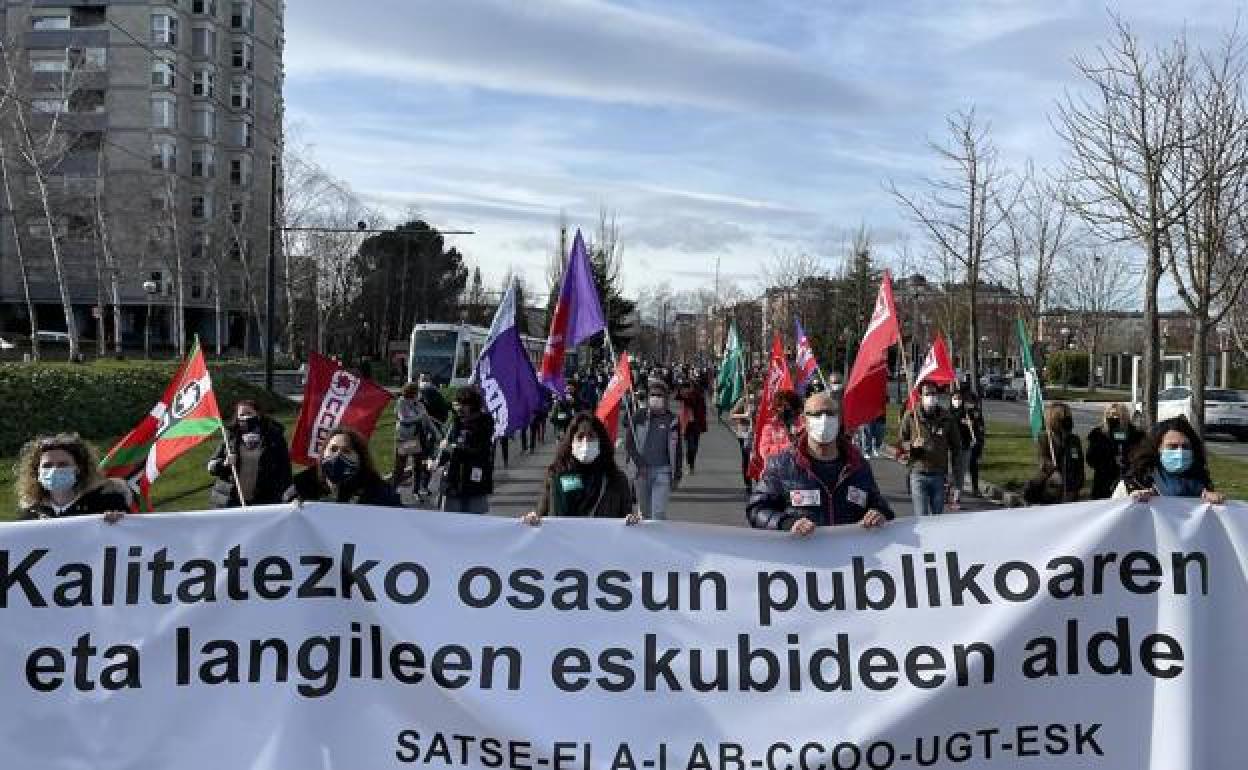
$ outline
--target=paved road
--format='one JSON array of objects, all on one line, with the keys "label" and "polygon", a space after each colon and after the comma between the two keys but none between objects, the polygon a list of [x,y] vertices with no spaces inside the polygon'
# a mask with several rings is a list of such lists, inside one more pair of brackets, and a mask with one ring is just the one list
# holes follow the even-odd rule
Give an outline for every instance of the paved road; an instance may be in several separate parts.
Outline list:
[{"label": "paved road", "polygon": [[[988,420],[995,420],[1024,425],[1030,424],[1026,402],[1017,402],[985,400],[985,414]],[[1084,438],[1091,429],[1101,421],[1105,404],[1097,403],[1070,402],[1076,432]],[[1232,437],[1220,434],[1212,434],[1207,443],[1210,452],[1218,455],[1248,460],[1248,442],[1238,442]]]},{"label": "paved road", "polygon": [[[669,518],[676,520],[734,526],[746,526],[744,511],[744,489],[740,474],[740,458],[737,440],[725,425],[712,424],[709,432],[703,437],[696,473],[687,474],[669,506]],[[553,441],[539,447],[536,454],[520,454],[518,440],[511,443],[511,464],[504,470],[499,457],[496,466],[496,493],[491,500],[491,511],[498,515],[517,516],[535,507],[545,469],[553,456]],[[881,458],[870,461],[882,490],[899,516],[912,516],[909,497],[905,487],[905,469],[893,460]],[[964,508],[968,510],[996,507],[987,501],[964,499]]]}]

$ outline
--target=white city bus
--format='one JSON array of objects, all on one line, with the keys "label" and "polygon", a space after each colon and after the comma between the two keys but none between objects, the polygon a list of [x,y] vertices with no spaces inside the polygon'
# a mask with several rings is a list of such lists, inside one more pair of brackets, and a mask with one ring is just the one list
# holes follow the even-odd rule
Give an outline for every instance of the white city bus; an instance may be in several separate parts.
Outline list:
[{"label": "white city bus", "polygon": [[[437,323],[425,323],[414,326],[410,339],[407,364],[408,380],[415,381],[418,375],[423,372],[430,374],[436,384],[457,387],[469,384],[473,369],[488,336],[488,328],[463,324]],[[521,335],[522,342],[535,369],[540,369],[545,340]]]}]

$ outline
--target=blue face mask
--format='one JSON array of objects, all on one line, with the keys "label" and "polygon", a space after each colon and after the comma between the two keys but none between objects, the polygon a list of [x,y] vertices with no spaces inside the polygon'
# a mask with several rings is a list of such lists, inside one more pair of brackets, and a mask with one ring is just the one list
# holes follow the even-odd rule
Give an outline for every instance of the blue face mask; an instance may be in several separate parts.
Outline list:
[{"label": "blue face mask", "polygon": [[1194,457],[1192,449],[1182,448],[1184,449],[1163,449],[1160,454],[1160,459],[1162,467],[1169,473],[1180,473],[1189,469],[1192,465]]},{"label": "blue face mask", "polygon": [[39,482],[44,489],[52,493],[63,493],[72,490],[77,482],[77,470],[72,467],[57,467],[53,468],[39,468]]}]

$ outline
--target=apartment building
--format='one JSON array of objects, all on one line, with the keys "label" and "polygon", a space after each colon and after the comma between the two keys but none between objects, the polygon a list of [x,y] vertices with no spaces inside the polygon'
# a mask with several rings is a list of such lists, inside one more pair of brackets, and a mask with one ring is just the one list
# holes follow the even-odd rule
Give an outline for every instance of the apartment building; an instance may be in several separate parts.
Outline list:
[{"label": "apartment building", "polygon": [[[27,282],[41,329],[65,330],[60,287],[52,259],[52,238],[57,238],[77,327],[84,338],[95,339],[102,330],[111,343],[117,303],[122,337],[128,347],[173,345],[179,274],[187,336],[198,334],[206,348],[215,345],[219,318],[223,343],[237,349],[256,339],[256,313],[263,313],[273,158],[282,151],[283,0],[0,0],[6,79],[12,77],[14,99],[0,113],[13,205],[0,205],[0,330],[28,330],[25,293],[17,254],[25,256]],[[44,216],[37,176],[44,176],[52,215],[50,228]]]}]

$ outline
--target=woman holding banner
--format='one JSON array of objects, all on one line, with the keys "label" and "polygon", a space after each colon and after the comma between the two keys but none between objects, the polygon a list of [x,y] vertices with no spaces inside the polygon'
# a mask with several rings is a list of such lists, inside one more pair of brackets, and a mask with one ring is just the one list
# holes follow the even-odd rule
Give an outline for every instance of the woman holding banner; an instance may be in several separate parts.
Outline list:
[{"label": "woman holding banner", "polygon": [[1225,503],[1225,494],[1215,491],[1208,467],[1206,450],[1203,442],[1185,418],[1178,417],[1161,421],[1153,431],[1150,441],[1144,443],[1134,457],[1131,470],[1124,478],[1114,497],[1124,497],[1128,494],[1137,501],[1146,501],[1155,496],[1199,498],[1207,503],[1220,504]]},{"label": "woman holding banner", "polygon": [[76,434],[59,434],[54,436],[40,437],[28,443],[21,452],[17,466],[16,487],[20,520],[51,519],[104,513],[106,521],[114,522],[132,507],[132,495],[122,480],[104,478],[98,469],[99,463],[95,450]]},{"label": "woman holding banner", "polygon": [[629,524],[640,522],[640,515],[635,511],[630,481],[615,462],[613,445],[606,428],[596,416],[583,411],[575,416],[556,450],[555,458],[547,470],[542,494],[536,510],[525,514],[522,521],[536,527],[545,516],[606,518],[623,519]]},{"label": "woman holding banner", "polygon": [[331,432],[316,465],[296,474],[285,496],[285,500],[304,502],[322,501],[393,507],[401,507],[401,501],[394,489],[381,478],[377,471],[369,450],[368,442],[354,429],[341,426]]}]

